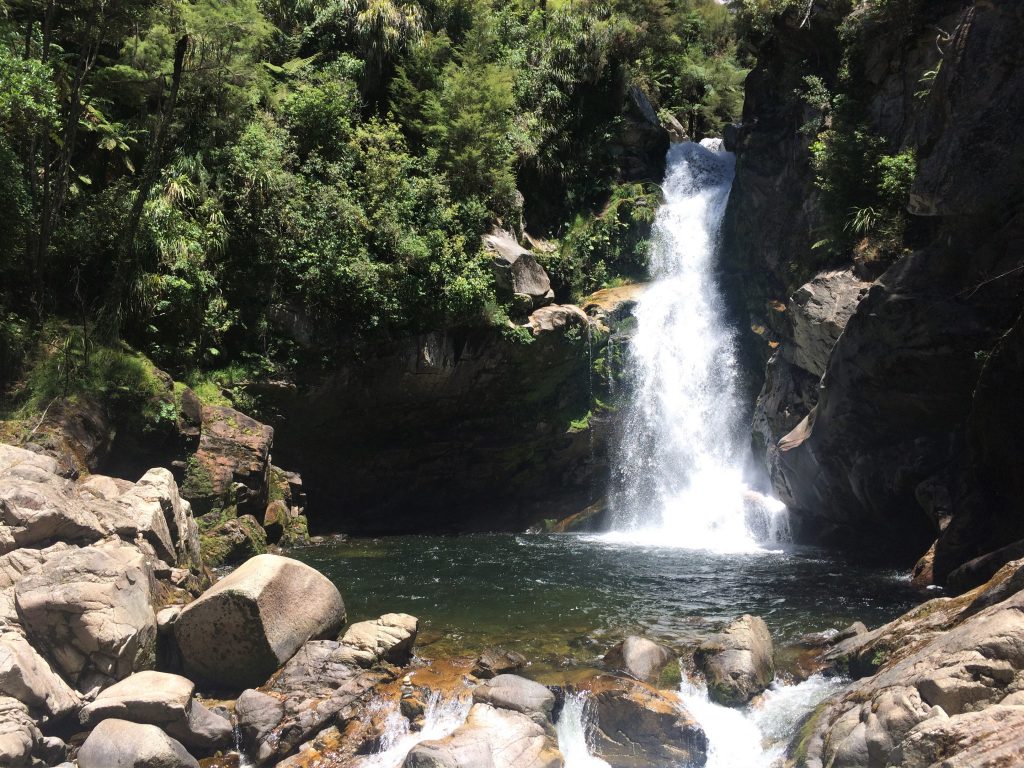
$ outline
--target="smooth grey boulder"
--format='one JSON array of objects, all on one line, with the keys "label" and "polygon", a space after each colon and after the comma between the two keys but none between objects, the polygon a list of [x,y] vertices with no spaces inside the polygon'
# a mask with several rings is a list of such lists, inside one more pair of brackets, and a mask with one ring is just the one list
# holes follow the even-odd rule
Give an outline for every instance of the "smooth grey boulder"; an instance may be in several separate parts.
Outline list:
[{"label": "smooth grey boulder", "polygon": [[32,765],[32,755],[43,738],[24,704],[10,697],[0,697],[0,766],[7,768],[21,768]]},{"label": "smooth grey boulder", "polygon": [[27,633],[33,643],[80,690],[96,681],[108,683],[124,678],[132,672],[152,666],[155,658],[156,620],[153,608],[155,588],[152,566],[136,548],[118,541],[66,551],[24,578],[15,587],[15,602]]},{"label": "smooth grey boulder", "polygon": [[397,665],[403,665],[410,660],[418,629],[418,620],[409,614],[386,614],[375,620],[355,623],[348,627],[344,634],[340,639],[340,643],[348,649],[348,655],[344,660],[366,668],[382,660]]},{"label": "smooth grey boulder", "polygon": [[346,618],[344,603],[335,585],[314,569],[296,560],[266,553],[252,558],[183,609],[173,627],[186,675],[192,679],[239,689],[261,684],[291,657],[309,638],[322,637],[336,633]]},{"label": "smooth grey boulder", "polygon": [[53,670],[48,663],[28,642],[20,632],[8,629],[0,632],[0,694],[17,699],[36,712],[60,719],[81,707],[80,697]]},{"label": "smooth grey boulder", "polygon": [[228,720],[211,712],[200,702],[194,699],[195,685],[187,678],[169,673],[153,671],[143,671],[134,674],[100,692],[94,701],[83,707],[78,717],[83,726],[90,728],[109,718],[128,720],[135,723],[156,725],[187,746],[208,751],[231,744],[233,728]]},{"label": "smooth grey boulder", "polygon": [[473,691],[473,702],[488,704],[495,707],[519,712],[542,724],[550,720],[555,701],[554,695],[548,688],[541,684],[516,675],[502,674],[479,685]]},{"label": "smooth grey boulder", "polygon": [[473,706],[465,723],[444,739],[420,742],[407,754],[403,768],[562,768],[564,759],[553,738],[538,724],[523,714],[478,703]]},{"label": "smooth grey boulder", "polygon": [[727,626],[724,631],[704,642],[694,654],[694,660],[706,678],[709,695],[714,701],[727,706],[740,706],[768,688],[774,678],[773,642],[770,633],[764,621],[758,617],[744,615]]},{"label": "smooth grey boulder", "polygon": [[674,652],[665,646],[639,636],[630,636],[612,648],[604,657],[604,663],[616,671],[620,671],[645,682],[653,682],[657,680],[661,672],[675,657]]},{"label": "smooth grey boulder", "polygon": [[199,768],[199,762],[188,753],[184,746],[155,726],[135,723],[118,719],[107,719],[100,723],[90,734],[79,750],[77,757],[79,768]]}]

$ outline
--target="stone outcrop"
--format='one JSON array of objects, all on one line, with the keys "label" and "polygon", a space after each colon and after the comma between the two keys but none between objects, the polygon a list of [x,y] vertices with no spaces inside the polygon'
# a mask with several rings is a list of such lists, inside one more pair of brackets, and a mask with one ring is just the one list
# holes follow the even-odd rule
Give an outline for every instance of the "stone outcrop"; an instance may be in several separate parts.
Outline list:
[{"label": "stone outcrop", "polygon": [[896,765],[913,768],[940,766],[991,766],[1015,764],[1023,750],[1017,728],[1024,710],[1024,656],[1018,639],[1024,631],[1024,560],[1007,564],[989,583],[957,598],[938,598],[922,605],[889,624],[841,642],[826,654],[826,659],[843,672],[859,678],[819,707],[790,749],[798,766],[843,768]]},{"label": "stone outcrop", "polygon": [[42,651],[69,680],[84,691],[97,684],[105,685],[122,678],[134,671],[151,667],[155,660],[156,622],[154,608],[155,582],[151,563],[138,549],[120,542],[109,543],[68,550],[22,578],[14,587],[15,602],[26,631],[34,646]]},{"label": "stone outcrop", "polygon": [[420,742],[411,750],[403,764],[405,768],[562,768],[564,759],[551,735],[540,725],[521,713],[484,704],[474,704],[465,723],[445,739]]},{"label": "stone outcrop", "polygon": [[767,689],[775,675],[772,638],[764,621],[757,617],[745,615],[729,625],[721,632],[701,644],[694,655],[695,663],[705,676],[710,697],[718,703],[729,706],[737,706],[745,704],[756,695]]},{"label": "stone outcrop", "polygon": [[27,707],[17,700],[6,696],[0,696],[0,764],[12,768],[28,768],[33,765],[32,755],[37,751],[42,740],[42,735],[29,715]]},{"label": "stone outcrop", "polygon": [[659,690],[639,681],[602,675],[585,682],[580,687],[591,694],[593,709],[593,753],[614,768],[642,768],[651,764],[702,765],[706,762],[708,742],[703,730],[685,708],[676,693]]},{"label": "stone outcrop", "polygon": [[90,734],[79,750],[77,759],[79,768],[199,768],[199,764],[182,745],[155,726],[138,724],[118,719],[108,719],[99,724]]},{"label": "stone outcrop", "polygon": [[47,661],[32,647],[24,636],[13,628],[0,630],[0,695],[16,699],[43,717],[61,719],[78,710],[81,705],[80,698],[51,667]]},{"label": "stone outcrop", "polygon": [[637,636],[630,636],[607,652],[602,661],[614,670],[623,672],[645,682],[655,682],[664,668],[675,659],[675,655],[671,649],[647,639]]}]

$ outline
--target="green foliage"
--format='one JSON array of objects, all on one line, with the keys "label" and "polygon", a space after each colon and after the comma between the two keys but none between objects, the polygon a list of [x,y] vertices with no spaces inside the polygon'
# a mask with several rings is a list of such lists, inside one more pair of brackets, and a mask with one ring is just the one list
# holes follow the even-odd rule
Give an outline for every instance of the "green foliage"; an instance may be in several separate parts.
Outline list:
[{"label": "green foliage", "polygon": [[[69,1],[47,22],[44,3],[7,3],[0,17],[0,352],[3,362],[26,355],[25,326],[52,317],[86,329],[110,351],[124,339],[180,378],[190,377],[206,401],[246,403],[246,381],[324,362],[367,343],[428,330],[507,325],[511,307],[498,301],[480,238],[491,226],[548,237],[556,246],[544,259],[562,299],[643,272],[656,191],[620,180],[621,143],[636,92],[642,91],[665,119],[680,119],[694,133],[715,132],[739,114],[741,77],[731,13],[711,0],[593,0],[503,3],[492,0],[161,0]],[[84,352],[51,380],[89,389],[117,370],[92,372],[93,356]],[[504,331],[526,344],[533,336],[522,328]],[[237,365],[245,376],[224,376]]]}]

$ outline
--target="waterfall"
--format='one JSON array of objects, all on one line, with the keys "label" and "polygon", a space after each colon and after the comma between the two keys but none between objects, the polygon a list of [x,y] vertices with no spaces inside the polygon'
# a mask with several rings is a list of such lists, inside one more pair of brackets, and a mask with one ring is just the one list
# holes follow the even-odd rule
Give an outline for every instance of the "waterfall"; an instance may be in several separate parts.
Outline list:
[{"label": "waterfall", "polygon": [[614,538],[721,551],[751,550],[783,529],[784,505],[749,489],[743,480],[748,441],[737,390],[738,367],[735,334],[725,321],[725,312],[715,273],[718,237],[734,173],[734,156],[722,150],[718,140],[673,145],[668,154],[663,203],[656,217],[650,260],[651,282],[635,309],[638,326],[630,344],[629,394],[617,444],[611,502]]},{"label": "waterfall", "polygon": [[367,710],[367,716],[372,717],[375,711],[386,710],[387,714],[384,720],[384,730],[380,739],[380,749],[372,755],[355,759],[353,765],[357,768],[399,768],[412,748],[421,741],[441,739],[450,735],[465,722],[472,704],[471,697],[465,694],[445,697],[438,691],[431,691],[425,703],[423,725],[418,731],[411,730],[409,721],[400,713],[396,702],[380,700],[371,703]]},{"label": "waterfall", "polygon": [[590,725],[587,714],[587,694],[583,692],[567,692],[564,704],[556,724],[556,732],[559,749],[563,755],[565,768],[608,768],[608,763],[592,754],[588,740],[587,732]]}]

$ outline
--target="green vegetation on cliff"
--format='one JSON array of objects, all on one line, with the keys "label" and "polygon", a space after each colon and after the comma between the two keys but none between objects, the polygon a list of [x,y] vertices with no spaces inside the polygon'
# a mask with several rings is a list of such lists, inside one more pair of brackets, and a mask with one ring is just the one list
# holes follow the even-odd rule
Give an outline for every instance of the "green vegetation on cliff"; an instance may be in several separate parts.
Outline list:
[{"label": "green vegetation on cliff", "polygon": [[495,224],[555,241],[546,259],[560,296],[567,297],[642,270],[647,228],[658,196],[656,184],[633,183],[620,165],[634,94],[644,94],[663,119],[678,118],[690,132],[716,131],[739,111],[743,70],[737,64],[731,14],[712,0],[636,0],[502,3],[485,0],[283,0],[187,0],[112,2],[8,0],[0,3],[0,329],[0,383],[8,385],[40,338],[41,322],[54,316],[107,343],[123,339],[181,379],[228,367],[258,376],[302,362],[323,363],[353,343],[431,329],[487,325],[504,317],[480,246],[482,233]]}]

